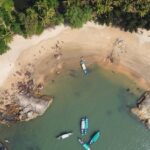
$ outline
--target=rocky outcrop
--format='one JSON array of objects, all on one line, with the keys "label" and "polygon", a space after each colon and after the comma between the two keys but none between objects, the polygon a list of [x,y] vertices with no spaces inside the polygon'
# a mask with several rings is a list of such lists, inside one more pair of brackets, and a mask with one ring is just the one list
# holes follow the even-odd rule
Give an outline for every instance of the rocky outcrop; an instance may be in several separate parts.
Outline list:
[{"label": "rocky outcrop", "polygon": [[47,109],[52,102],[53,98],[52,97],[41,95],[43,96],[30,96],[30,97],[23,95],[19,95],[18,93],[17,98],[18,102],[17,103],[20,107],[21,108],[19,112],[18,111],[19,115],[19,120],[23,120],[27,121],[31,119],[36,118],[38,116],[43,114]]},{"label": "rocky outcrop", "polygon": [[28,96],[30,95],[19,94],[15,94],[13,98],[11,102],[12,103],[7,104],[3,109],[0,109],[0,121],[3,123],[7,123],[19,121],[27,121],[36,118],[36,117],[41,115],[45,112],[52,102],[53,101],[53,97],[44,95],[33,95],[35,94]]},{"label": "rocky outcrop", "polygon": [[140,98],[137,102],[137,106],[136,107],[131,109],[132,112],[137,116],[138,116],[141,121],[145,123],[148,128],[150,129],[150,91],[146,91]]},{"label": "rocky outcrop", "polygon": [[[27,121],[37,117],[38,116],[42,115],[47,109],[52,102],[53,101],[53,97],[52,96],[48,96],[41,94],[41,91],[43,87],[43,85],[42,83],[38,84],[36,84],[33,77],[31,72],[27,71],[23,74],[24,74],[23,78],[20,80],[14,85],[12,85],[12,90],[1,90],[0,93],[0,104],[1,102],[0,109],[0,122],[5,123],[7,123],[19,121]],[[17,72],[17,74],[21,74],[20,72]]]}]

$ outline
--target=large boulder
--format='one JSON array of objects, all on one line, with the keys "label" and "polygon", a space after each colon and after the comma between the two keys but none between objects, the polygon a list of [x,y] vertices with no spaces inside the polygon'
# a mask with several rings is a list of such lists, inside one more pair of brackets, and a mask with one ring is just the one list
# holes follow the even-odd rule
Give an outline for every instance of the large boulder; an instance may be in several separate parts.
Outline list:
[{"label": "large boulder", "polygon": [[18,101],[17,103],[19,104],[21,111],[19,113],[19,119],[23,121],[23,120],[25,121],[30,120],[37,117],[38,116],[43,115],[44,113],[52,102],[53,100],[53,98],[49,96],[38,96],[40,97],[31,96],[29,97],[25,95],[19,95],[18,93],[17,97]]}]

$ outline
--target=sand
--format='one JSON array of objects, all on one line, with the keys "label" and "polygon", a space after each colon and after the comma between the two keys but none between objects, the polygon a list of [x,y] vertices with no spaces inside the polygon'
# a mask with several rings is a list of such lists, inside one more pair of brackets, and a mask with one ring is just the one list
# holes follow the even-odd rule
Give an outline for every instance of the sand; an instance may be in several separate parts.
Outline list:
[{"label": "sand", "polygon": [[[61,26],[57,26],[53,29],[50,28],[45,30],[40,36],[33,36],[30,38],[26,39],[21,36],[17,35],[16,34],[13,38],[13,41],[9,44],[10,50],[6,53],[0,56],[0,79],[1,77],[0,83],[0,87],[2,86],[5,81],[6,81],[8,77],[13,71],[13,70],[18,67],[14,64],[18,64],[16,63],[19,62],[18,58],[26,51],[31,48],[43,41],[47,40],[48,39],[56,36],[61,32],[66,29],[68,28],[66,26],[65,28],[62,24]],[[38,47],[34,48],[37,49]]]},{"label": "sand", "polygon": [[[62,68],[62,64],[69,62],[65,60],[73,61],[73,60],[78,62],[81,56],[87,57],[88,56],[95,57],[95,60],[101,64],[105,63],[105,67],[112,67],[117,70],[131,76],[137,80],[141,83],[147,84],[146,85],[150,83],[150,72],[148,71],[150,68],[150,31],[143,30],[139,29],[138,33],[133,33],[121,31],[120,29],[111,27],[103,26],[89,22],[80,29],[71,29],[70,27],[66,27],[62,25],[58,26],[53,29],[47,29],[39,36],[34,36],[28,39],[24,39],[24,38],[18,35],[14,36],[13,41],[9,44],[10,50],[6,53],[0,56],[0,88],[10,88],[10,85],[17,82],[18,76],[13,75],[17,72],[21,72],[26,69],[27,66],[33,66],[32,69],[35,74],[36,79],[41,82],[51,74],[49,73],[57,73],[57,69]],[[113,63],[110,63],[108,57],[110,54],[113,59]],[[54,57],[54,54],[60,54],[61,59]]]}]

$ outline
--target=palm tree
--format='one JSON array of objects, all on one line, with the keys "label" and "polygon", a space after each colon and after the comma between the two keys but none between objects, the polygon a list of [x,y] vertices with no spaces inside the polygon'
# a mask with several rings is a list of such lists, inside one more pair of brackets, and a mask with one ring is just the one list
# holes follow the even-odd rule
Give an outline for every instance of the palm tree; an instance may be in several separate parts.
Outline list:
[{"label": "palm tree", "polygon": [[55,9],[54,8],[49,6],[47,1],[43,3],[44,2],[40,1],[36,3],[35,6],[34,5],[36,11],[38,12],[39,16],[38,16],[41,21],[43,26],[45,27],[49,26],[52,22],[52,18],[56,15]]}]

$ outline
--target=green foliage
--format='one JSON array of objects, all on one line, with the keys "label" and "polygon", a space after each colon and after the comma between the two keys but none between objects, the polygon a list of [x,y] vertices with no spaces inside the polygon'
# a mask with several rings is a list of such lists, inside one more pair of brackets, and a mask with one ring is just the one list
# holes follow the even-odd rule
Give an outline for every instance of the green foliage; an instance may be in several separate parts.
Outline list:
[{"label": "green foliage", "polygon": [[14,9],[14,5],[13,0],[0,0],[0,7],[4,8],[5,10],[11,13],[11,11]]},{"label": "green foliage", "polygon": [[72,26],[73,27],[77,28],[82,27],[83,24],[87,22],[87,21],[91,19],[92,13],[91,9],[89,7],[81,8],[78,6],[73,5],[73,6],[68,8],[65,14],[65,18],[66,22]]},{"label": "green foliage", "polygon": [[36,30],[36,34],[39,35],[43,32],[44,28],[42,25],[42,24],[39,23],[37,26]]},{"label": "green foliage", "polygon": [[55,9],[49,5],[47,1],[44,2],[44,3],[41,1],[37,2],[34,7],[34,8],[38,14],[40,16],[38,16],[41,23],[43,27],[46,27],[52,24],[52,19],[56,14]]},{"label": "green foliage", "polygon": [[23,6],[23,8],[15,9],[16,3],[14,8],[14,3],[18,0],[0,0],[0,55],[8,48],[7,43],[11,41],[13,34],[19,34],[25,37],[31,36],[34,34],[41,34],[45,28],[61,24],[62,23],[69,25],[74,28],[82,27],[83,24],[90,20],[93,20],[98,23],[103,24],[115,26],[120,28],[126,31],[131,31],[129,32],[136,31],[139,27],[141,28],[150,29],[150,0],[26,0],[27,6]]},{"label": "green foliage", "polygon": [[[10,12],[7,6],[6,8],[4,7],[0,7],[0,54],[1,54],[7,50],[8,48],[7,43],[11,41],[12,39],[12,33],[11,28],[12,20],[13,20]],[[4,3],[1,2],[1,6],[4,6]]]},{"label": "green foliage", "polygon": [[6,43],[2,40],[0,40],[0,55],[1,55],[6,52],[9,48]]},{"label": "green foliage", "polygon": [[38,25],[38,14],[34,11],[35,10],[30,8],[26,10],[26,14],[21,16],[22,21],[24,24],[23,25],[25,36],[30,36],[34,34],[36,34],[37,29]]}]

